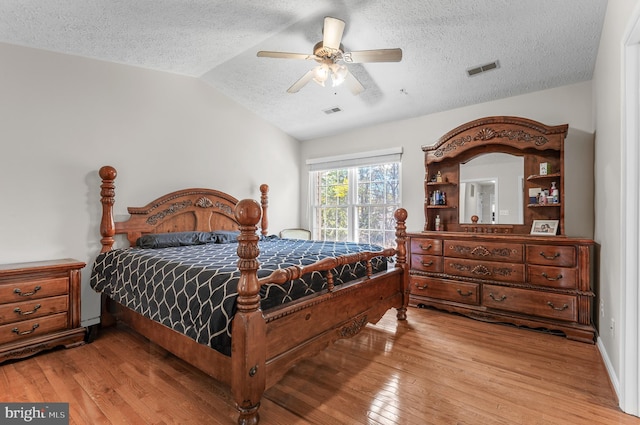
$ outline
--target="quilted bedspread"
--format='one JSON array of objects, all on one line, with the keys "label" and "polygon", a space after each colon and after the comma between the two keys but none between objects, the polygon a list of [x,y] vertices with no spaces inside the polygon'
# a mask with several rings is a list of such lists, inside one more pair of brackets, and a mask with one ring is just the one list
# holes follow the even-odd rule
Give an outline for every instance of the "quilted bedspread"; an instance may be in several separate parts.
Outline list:
[{"label": "quilted bedspread", "polygon": [[[240,273],[237,268],[237,243],[213,244],[155,249],[130,248],[114,250],[98,255],[93,266],[90,282],[92,288],[140,314],[186,335],[200,343],[208,345],[226,355],[230,355],[231,325],[236,308],[237,284]],[[297,265],[307,265],[322,259],[357,252],[382,250],[379,246],[346,242],[308,241],[270,237],[259,241],[260,251],[258,277],[267,276],[276,269]],[[265,310],[326,289],[326,280],[321,273],[312,273],[302,278],[280,285],[272,284],[261,287],[261,308]],[[334,268],[334,284],[338,285],[366,275],[366,268],[363,262]],[[381,256],[372,260],[373,273],[387,269],[387,260]]]}]

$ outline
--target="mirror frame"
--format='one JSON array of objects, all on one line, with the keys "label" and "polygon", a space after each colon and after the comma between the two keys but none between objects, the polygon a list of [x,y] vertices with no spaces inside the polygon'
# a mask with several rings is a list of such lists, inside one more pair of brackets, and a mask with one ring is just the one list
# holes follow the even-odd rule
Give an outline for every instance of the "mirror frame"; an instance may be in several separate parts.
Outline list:
[{"label": "mirror frame", "polygon": [[[484,233],[504,233],[529,234],[534,220],[559,220],[559,234],[564,234],[564,142],[568,129],[568,124],[549,126],[527,118],[507,116],[493,116],[475,120],[459,126],[447,133],[432,145],[421,146],[425,156],[425,178],[424,182],[425,194],[425,231],[434,231],[437,216],[440,225],[438,230]],[[504,225],[496,224],[459,223],[458,215],[459,185],[459,164],[485,153],[504,153],[524,157],[523,224]],[[550,186],[551,181],[555,181],[560,191],[560,202],[552,205],[529,204],[528,190],[533,188]],[[446,192],[447,205],[431,205],[431,195],[436,190]],[[545,163],[550,166],[552,173],[542,174],[540,165]]]}]

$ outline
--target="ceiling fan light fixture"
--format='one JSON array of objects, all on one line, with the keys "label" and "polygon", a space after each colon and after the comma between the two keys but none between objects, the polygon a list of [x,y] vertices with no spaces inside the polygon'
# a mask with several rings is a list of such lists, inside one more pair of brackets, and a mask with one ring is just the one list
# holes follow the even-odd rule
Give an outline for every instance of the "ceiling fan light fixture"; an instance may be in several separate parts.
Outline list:
[{"label": "ceiling fan light fixture", "polygon": [[313,80],[321,86],[323,87],[325,86],[325,82],[329,77],[329,69],[328,65],[324,64],[321,64],[314,69],[314,75]]},{"label": "ceiling fan light fixture", "polygon": [[347,67],[342,64],[333,64],[331,67],[331,72],[332,84],[334,88],[340,85],[345,81],[348,71]]},{"label": "ceiling fan light fixture", "polygon": [[296,93],[312,80],[324,88],[327,80],[330,76],[333,88],[345,83],[353,95],[358,95],[366,89],[348,69],[346,63],[393,62],[399,62],[402,58],[402,50],[398,48],[388,49],[365,50],[352,52],[345,52],[341,42],[345,26],[345,22],[339,19],[327,16],[324,20],[322,40],[315,44],[312,54],[293,53],[274,51],[259,51],[256,56],[260,57],[283,58],[305,60],[315,60],[319,65],[309,70],[288,89],[287,93]]}]

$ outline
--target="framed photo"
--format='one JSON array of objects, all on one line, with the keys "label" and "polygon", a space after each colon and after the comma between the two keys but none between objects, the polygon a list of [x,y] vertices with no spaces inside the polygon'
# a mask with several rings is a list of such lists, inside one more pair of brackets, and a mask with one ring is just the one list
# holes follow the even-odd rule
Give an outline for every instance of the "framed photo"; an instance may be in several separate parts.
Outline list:
[{"label": "framed photo", "polygon": [[559,220],[534,220],[532,226],[530,234],[533,235],[540,235],[551,236],[556,235],[559,222]]}]

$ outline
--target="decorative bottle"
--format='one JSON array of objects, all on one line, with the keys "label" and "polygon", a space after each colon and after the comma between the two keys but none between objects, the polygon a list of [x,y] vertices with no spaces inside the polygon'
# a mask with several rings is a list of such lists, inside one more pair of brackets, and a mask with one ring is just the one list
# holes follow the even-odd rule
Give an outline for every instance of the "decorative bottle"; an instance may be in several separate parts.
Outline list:
[{"label": "decorative bottle", "polygon": [[440,230],[440,217],[438,214],[435,219],[435,230],[438,231]]},{"label": "decorative bottle", "polygon": [[559,191],[556,185],[556,182],[552,182],[551,185],[551,194],[552,202],[554,203],[558,203],[560,202],[559,197]]}]

